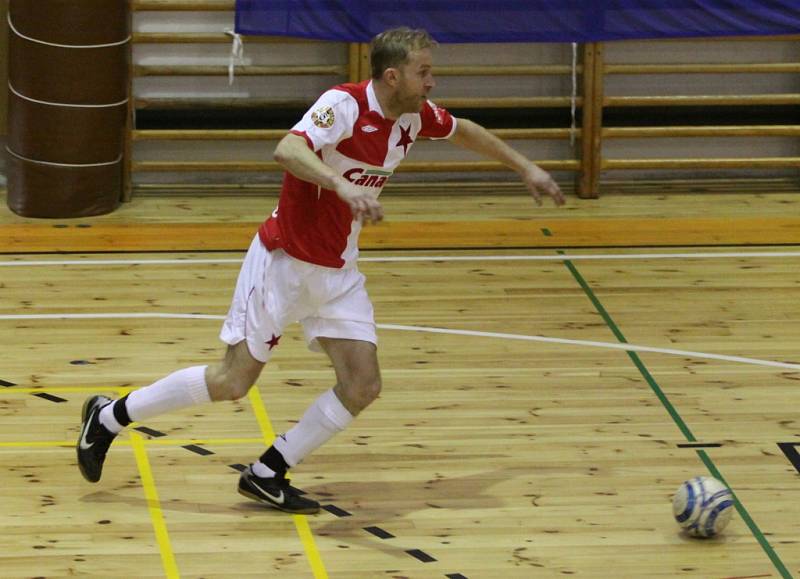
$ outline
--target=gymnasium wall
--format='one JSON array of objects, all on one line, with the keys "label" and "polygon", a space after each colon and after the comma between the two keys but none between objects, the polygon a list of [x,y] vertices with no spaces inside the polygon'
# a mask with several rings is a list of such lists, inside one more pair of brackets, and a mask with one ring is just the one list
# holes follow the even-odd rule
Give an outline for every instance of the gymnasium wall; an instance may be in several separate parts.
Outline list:
[{"label": "gymnasium wall", "polygon": [[[235,107],[202,113],[189,107],[179,113],[172,106],[159,110],[158,102],[178,99],[241,102],[251,99],[277,99],[313,101],[319,93],[342,79],[317,75],[271,76],[238,76],[231,87],[226,76],[148,75],[134,79],[134,95],[148,101],[148,107],[137,112],[137,125],[141,128],[289,128],[303,110],[274,110],[267,114]],[[800,63],[800,43],[790,39],[769,41],[743,38],[718,40],[699,39],[605,42],[605,61],[611,63],[656,65],[661,64]],[[606,76],[606,96],[640,96],[773,94],[800,94],[800,77],[795,70],[783,73],[711,74],[617,74]],[[800,157],[800,143],[796,137],[694,138],[630,138],[606,141],[603,154],[610,159],[641,158]],[[617,126],[776,124],[800,124],[796,106],[767,106],[644,107],[605,111],[606,125]],[[439,76],[432,98],[567,97],[573,92],[569,73],[557,75],[515,76]],[[566,43],[444,44],[436,50],[436,64],[452,66],[487,65],[572,65],[572,48]],[[159,141],[135,143],[134,158],[146,160],[262,160],[270,158],[274,143],[253,141],[192,143]],[[341,65],[347,61],[347,43],[303,44],[249,42],[245,39],[244,62],[249,65],[275,66],[293,64],[316,66]],[[203,44],[177,43],[134,45],[134,62],[143,66],[227,65],[230,52],[229,43]],[[154,12],[135,13],[133,30],[148,33],[219,33],[233,26],[233,12]],[[452,110],[493,128],[514,127],[564,127],[570,124],[569,107],[481,110]],[[521,151],[538,160],[575,158],[578,153],[567,140],[515,141]],[[450,146],[421,142],[412,150],[410,160],[470,160],[478,158]],[[618,179],[692,177],[697,171],[667,170],[614,171],[611,175]],[[738,169],[706,172],[705,177],[723,177],[742,174],[749,176],[797,175],[794,169]],[[200,182],[231,179],[229,174],[181,175]],[[238,179],[273,182],[280,175],[237,175]],[[419,175],[420,180],[447,179],[452,175]],[[482,180],[492,177],[486,174],[462,175],[458,178]],[[150,182],[161,179],[156,175],[146,175]],[[170,182],[173,176],[163,175],[164,182]]]},{"label": "gymnasium wall", "polygon": [[[134,79],[134,95],[155,103],[136,113],[139,128],[287,128],[299,117],[299,110],[269,111],[259,118],[250,110],[222,107],[214,111],[159,109],[158,99],[237,100],[264,97],[312,101],[322,90],[342,80],[335,77],[306,75],[257,77],[239,75],[231,87],[225,77],[178,76],[144,76]],[[762,41],[746,39],[713,41],[688,39],[673,41],[630,41],[605,43],[606,62],[654,64],[663,63],[708,63],[751,62],[800,63],[800,44],[795,40]],[[800,94],[800,76],[795,72],[770,74],[676,74],[612,75],[606,79],[606,95]],[[800,156],[800,144],[796,137],[669,139],[619,139],[605,142],[603,154],[610,158],[641,157],[733,157],[737,156],[768,157]],[[762,108],[740,107],[652,109],[605,111],[606,124],[618,126],[669,124],[800,124],[798,106]],[[467,44],[441,45],[436,54],[437,65],[571,65],[572,51],[569,44]],[[569,96],[573,88],[569,74],[554,76],[439,77],[433,99],[450,97]],[[192,160],[269,159],[274,143],[253,141],[200,143],[155,141],[134,144],[135,159]],[[245,41],[245,63],[264,65],[337,65],[347,61],[347,44],[263,44]],[[135,65],[227,65],[231,47],[228,43],[135,44],[133,51]],[[133,23],[135,32],[212,32],[223,36],[225,28],[233,28],[233,12],[154,11],[134,13]],[[568,127],[570,110],[563,107],[554,109],[453,111],[493,127]],[[0,92],[0,140],[7,134],[7,0],[0,0],[0,72],[3,88]],[[514,143],[524,152],[535,159],[563,159],[577,156],[569,142],[562,140],[540,140]],[[414,160],[444,158],[457,160],[474,158],[454,148],[421,142],[412,152]],[[230,179],[228,175],[197,175],[199,181]],[[276,180],[278,175],[246,175],[246,180]],[[661,177],[659,172],[638,172],[630,177]],[[788,173],[796,175],[796,170],[762,170],[762,174]],[[627,172],[615,172],[614,177],[628,178]],[[680,176],[681,172],[669,171],[668,177]]]},{"label": "gymnasium wall", "polygon": [[0,136],[5,137],[7,134],[7,120],[8,98],[7,86],[8,76],[8,65],[7,61],[8,47],[8,26],[6,17],[8,6],[8,0],[0,0]]}]

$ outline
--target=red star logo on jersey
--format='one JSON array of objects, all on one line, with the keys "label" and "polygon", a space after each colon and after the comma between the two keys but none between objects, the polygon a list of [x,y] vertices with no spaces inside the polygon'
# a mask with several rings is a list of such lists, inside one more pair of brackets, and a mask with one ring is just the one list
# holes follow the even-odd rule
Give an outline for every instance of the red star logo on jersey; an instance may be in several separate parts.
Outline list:
[{"label": "red star logo on jersey", "polygon": [[272,336],[270,340],[266,342],[265,343],[269,345],[269,349],[270,351],[279,344],[279,339],[280,341],[281,336],[275,336],[273,333]]},{"label": "red star logo on jersey", "polygon": [[401,137],[395,146],[402,146],[404,150],[404,155],[408,154],[407,153],[407,149],[409,145],[413,144],[414,140],[410,136],[410,132],[411,128],[409,124],[409,126],[404,128],[405,127],[400,126]]}]

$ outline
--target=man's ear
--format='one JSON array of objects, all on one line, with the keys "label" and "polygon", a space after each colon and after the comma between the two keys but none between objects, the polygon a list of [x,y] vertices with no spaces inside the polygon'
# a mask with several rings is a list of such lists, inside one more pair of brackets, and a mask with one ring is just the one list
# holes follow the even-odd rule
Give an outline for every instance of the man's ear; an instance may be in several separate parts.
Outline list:
[{"label": "man's ear", "polygon": [[396,86],[399,80],[400,71],[396,68],[391,67],[384,70],[382,79],[385,84],[392,87]]}]

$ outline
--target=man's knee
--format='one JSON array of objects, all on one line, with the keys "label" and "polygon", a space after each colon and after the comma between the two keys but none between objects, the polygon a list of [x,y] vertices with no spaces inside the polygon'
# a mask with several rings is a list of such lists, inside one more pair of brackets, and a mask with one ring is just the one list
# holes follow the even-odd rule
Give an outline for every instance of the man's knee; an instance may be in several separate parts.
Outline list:
[{"label": "man's knee", "polygon": [[207,384],[212,401],[237,400],[243,398],[248,392],[257,379],[254,377],[230,371],[221,370],[211,371],[207,376]]},{"label": "man's knee", "polygon": [[254,358],[250,353],[246,342],[242,341],[234,346],[229,347],[223,360],[218,364],[209,366],[206,372],[206,380],[210,396],[213,401],[236,400],[243,398],[258,378],[265,364]]},{"label": "man's knee", "polygon": [[338,383],[335,390],[340,399],[345,406],[352,414],[356,415],[372,403],[379,397],[382,387],[381,377],[378,375],[367,377],[355,377],[343,382]]}]

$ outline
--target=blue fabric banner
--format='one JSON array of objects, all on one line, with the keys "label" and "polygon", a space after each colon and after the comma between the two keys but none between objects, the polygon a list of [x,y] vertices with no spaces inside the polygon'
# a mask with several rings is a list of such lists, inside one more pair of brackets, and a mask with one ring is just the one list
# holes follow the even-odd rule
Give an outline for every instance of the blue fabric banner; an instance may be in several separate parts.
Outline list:
[{"label": "blue fabric banner", "polygon": [[757,35],[800,34],[800,0],[311,0],[236,0],[236,33],[248,35],[273,35],[365,43],[382,30],[401,25],[428,30],[439,42],[452,43],[509,42],[586,42],[631,39]]}]

